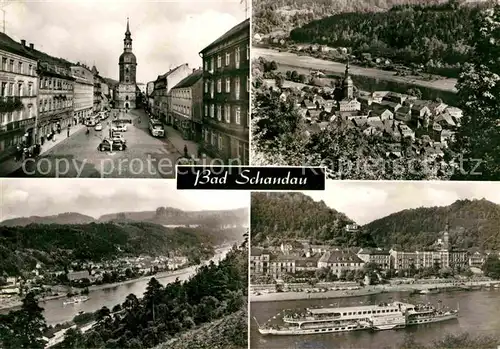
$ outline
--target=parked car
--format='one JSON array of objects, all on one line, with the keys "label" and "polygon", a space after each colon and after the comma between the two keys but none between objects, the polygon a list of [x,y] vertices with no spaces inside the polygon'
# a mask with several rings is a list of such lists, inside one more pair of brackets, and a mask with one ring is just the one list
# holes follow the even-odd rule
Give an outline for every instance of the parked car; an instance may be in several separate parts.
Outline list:
[{"label": "parked car", "polygon": [[121,142],[125,144],[126,143],[126,139],[124,138],[123,134],[119,133],[114,133],[112,137],[113,142],[114,141]]},{"label": "parked car", "polygon": [[96,131],[102,131],[103,127],[101,123],[97,123],[94,128]]},{"label": "parked car", "polygon": [[123,124],[119,125],[117,125],[113,126],[112,131],[115,132],[126,132],[127,130],[127,126]]},{"label": "parked car", "polygon": [[119,140],[112,139],[106,138],[99,144],[98,149],[100,151],[111,151],[116,150],[121,151],[126,149],[126,143]]}]

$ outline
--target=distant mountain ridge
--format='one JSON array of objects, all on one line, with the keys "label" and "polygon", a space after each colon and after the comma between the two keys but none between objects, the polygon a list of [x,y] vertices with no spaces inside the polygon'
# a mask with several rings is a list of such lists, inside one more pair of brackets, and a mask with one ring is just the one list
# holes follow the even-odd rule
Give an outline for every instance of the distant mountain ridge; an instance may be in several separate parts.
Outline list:
[{"label": "distant mountain ridge", "polygon": [[500,205],[494,203],[485,199],[477,200],[456,200],[452,205],[437,207],[425,207],[403,210],[371,222],[363,226],[363,230],[371,235],[378,246],[388,246],[397,245],[408,248],[420,248],[428,246],[440,238],[439,233],[444,230],[447,223],[449,224],[451,243],[457,247],[466,248],[476,247],[486,249],[500,249]]},{"label": "distant mountain ridge", "polygon": [[467,249],[472,248],[500,250],[500,205],[484,199],[478,200],[458,200],[448,206],[436,207],[423,207],[415,209],[406,209],[375,220],[363,226],[357,231],[346,231],[345,226],[353,221],[343,213],[330,208],[322,201],[318,202],[301,193],[253,193],[251,207],[252,241],[258,244],[274,243],[289,240],[307,239],[313,242],[333,244],[344,247],[369,247],[374,246],[409,250],[424,249],[433,245],[448,225],[450,240],[453,247]]},{"label": "distant mountain ridge", "polygon": [[245,225],[248,221],[248,208],[243,208],[228,210],[192,211],[184,211],[179,209],[168,207],[161,207],[153,211],[121,212],[103,215],[96,219],[96,218],[75,212],[69,212],[48,216],[35,216],[14,218],[5,220],[0,222],[0,226],[5,226],[9,227],[18,226],[26,226],[30,224],[81,224],[109,222],[148,222],[166,225],[194,225],[199,224],[218,225],[222,224]]}]

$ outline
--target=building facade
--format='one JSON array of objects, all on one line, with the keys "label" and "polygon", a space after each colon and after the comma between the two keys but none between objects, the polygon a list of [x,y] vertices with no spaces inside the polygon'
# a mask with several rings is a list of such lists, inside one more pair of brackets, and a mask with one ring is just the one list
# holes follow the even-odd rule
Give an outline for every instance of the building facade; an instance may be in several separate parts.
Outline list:
[{"label": "building facade", "polygon": [[23,147],[29,147],[36,142],[36,131],[38,82],[37,73],[37,57],[29,50],[34,46],[26,47],[26,42],[17,43],[5,34],[0,33],[0,58],[1,62],[0,75],[0,159],[11,156],[18,146]]},{"label": "building facade", "polygon": [[154,85],[154,116],[162,120],[167,124],[176,127],[175,120],[173,116],[173,111],[171,104],[172,97],[170,92],[172,88],[184,79],[189,76],[192,72],[187,63],[185,63],[175,68],[171,69],[166,73],[158,77]]},{"label": "building facade", "polygon": [[115,100],[115,108],[124,109],[136,109],[136,76],[137,60],[132,51],[132,41],[128,17],[127,19],[127,24],[124,42],[124,51],[119,58],[119,83],[116,91]]},{"label": "building facade", "polygon": [[384,250],[380,249],[372,249],[362,248],[356,255],[366,263],[373,263],[378,265],[381,270],[386,270],[390,269],[391,265],[391,260],[389,251]]},{"label": "building facade", "polygon": [[201,69],[195,70],[194,68],[192,74],[187,77],[173,87],[170,93],[171,95],[171,106],[174,123],[181,132],[184,139],[195,140],[201,140],[202,124],[202,119],[201,115],[202,107],[202,96],[203,72]]},{"label": "building facade", "polygon": [[[56,133],[60,133],[62,129],[66,128],[75,123],[73,111],[74,103],[74,85],[75,79],[70,68],[65,66],[53,64],[48,62],[40,62],[39,67],[38,120],[37,121],[37,143],[43,144],[44,142],[53,138]],[[92,96],[92,90],[90,90],[90,99]],[[92,104],[91,98],[90,100],[90,108]]]},{"label": "building facade", "polygon": [[71,67],[71,71],[74,79],[73,98],[73,110],[75,122],[82,123],[93,114],[94,102],[94,76],[91,70],[84,65],[76,65]]},{"label": "building facade", "polygon": [[151,112],[153,108],[154,104],[154,91],[155,81],[152,81],[147,83],[146,88],[147,108],[147,110]]},{"label": "building facade", "polygon": [[221,159],[228,163],[236,164],[236,160],[242,164],[248,164],[249,145],[249,100],[250,82],[249,78],[250,56],[250,27],[249,18],[224,34],[200,52],[203,58],[203,67],[204,71],[203,82],[204,91],[203,96],[203,147],[208,154],[215,158]]}]

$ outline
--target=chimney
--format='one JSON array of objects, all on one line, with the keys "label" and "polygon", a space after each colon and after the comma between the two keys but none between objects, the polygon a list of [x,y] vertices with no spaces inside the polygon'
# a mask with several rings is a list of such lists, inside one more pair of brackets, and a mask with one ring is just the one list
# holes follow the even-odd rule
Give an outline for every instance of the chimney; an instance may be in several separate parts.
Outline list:
[{"label": "chimney", "polygon": [[22,46],[26,46],[26,40],[22,39],[21,42]]},{"label": "chimney", "polygon": [[34,50],[32,49],[34,49],[34,44],[32,43],[29,44],[30,49]]},{"label": "chimney", "polygon": [[196,70],[194,67],[192,70],[193,74]]}]

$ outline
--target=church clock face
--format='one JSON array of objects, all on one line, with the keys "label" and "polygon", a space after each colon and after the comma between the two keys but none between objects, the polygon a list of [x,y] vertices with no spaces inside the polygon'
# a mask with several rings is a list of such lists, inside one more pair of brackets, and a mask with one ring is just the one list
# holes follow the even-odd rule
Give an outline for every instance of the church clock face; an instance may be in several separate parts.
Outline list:
[{"label": "church clock face", "polygon": [[128,56],[125,57],[125,62],[130,62],[130,57]]}]

